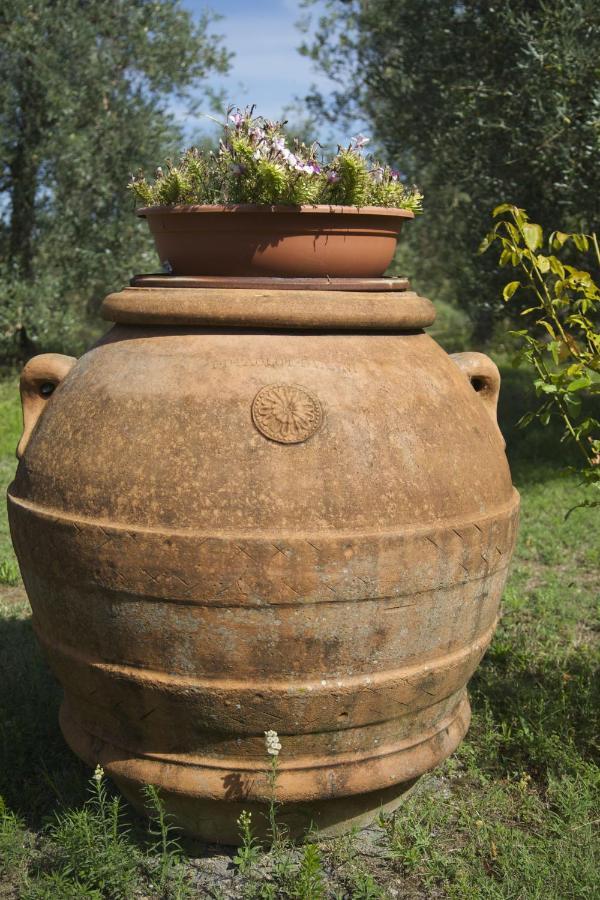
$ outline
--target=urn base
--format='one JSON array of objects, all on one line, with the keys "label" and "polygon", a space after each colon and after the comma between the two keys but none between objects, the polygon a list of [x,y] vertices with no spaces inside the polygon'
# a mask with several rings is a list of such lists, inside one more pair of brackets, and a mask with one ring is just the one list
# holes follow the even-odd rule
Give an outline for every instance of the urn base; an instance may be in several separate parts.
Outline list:
[{"label": "urn base", "polygon": [[[234,771],[222,773],[223,796],[208,796],[206,773],[203,766],[195,766],[172,760],[167,761],[147,755],[134,755],[89,733],[70,714],[67,702],[63,702],[60,712],[61,730],[71,749],[91,766],[101,765],[135,809],[144,816],[149,813],[143,794],[143,784],[151,784],[158,788],[164,807],[172,822],[188,837],[205,842],[236,846],[240,843],[239,817],[244,810],[251,814],[253,833],[260,838],[269,837],[268,803],[253,800],[253,778]],[[277,821],[290,839],[300,839],[315,830],[322,837],[338,836],[369,825],[382,813],[391,813],[401,805],[424,772],[432,768],[454,751],[465,735],[470,722],[470,705],[465,691],[450,717],[440,724],[441,728],[421,737],[416,743],[402,742],[390,750],[390,771],[395,783],[373,790],[325,799],[307,796],[304,800],[277,801]],[[360,767],[369,765],[367,761],[356,760],[353,784],[360,783]],[[307,795],[311,780],[307,777]],[[365,781],[369,780],[365,770]]]}]

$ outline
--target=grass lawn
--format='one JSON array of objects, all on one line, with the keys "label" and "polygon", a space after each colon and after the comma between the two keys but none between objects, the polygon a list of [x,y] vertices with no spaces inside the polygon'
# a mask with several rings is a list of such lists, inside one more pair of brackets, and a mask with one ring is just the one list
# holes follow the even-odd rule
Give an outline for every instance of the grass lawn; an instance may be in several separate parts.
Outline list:
[{"label": "grass lawn", "polygon": [[[597,509],[577,509],[565,520],[566,511],[584,498],[575,478],[561,475],[565,452],[550,429],[517,430],[513,424],[533,401],[525,373],[506,369],[500,413],[515,481],[522,495],[522,519],[517,553],[504,599],[504,615],[497,634],[470,687],[474,722],[458,753],[424,779],[399,813],[358,834],[326,843],[316,837],[298,849],[280,845],[264,852],[249,846],[234,858],[214,848],[190,848],[181,853],[169,843],[169,831],[151,834],[103,780],[97,784],[64,744],[57,723],[58,692],[39,655],[11,550],[4,510],[0,521],[0,673],[0,898],[87,898],[250,897],[347,898],[600,898],[598,828],[600,821],[598,746],[600,732],[598,695],[600,552]],[[0,478],[6,487],[14,469],[14,450],[21,425],[15,378],[0,382]]]}]

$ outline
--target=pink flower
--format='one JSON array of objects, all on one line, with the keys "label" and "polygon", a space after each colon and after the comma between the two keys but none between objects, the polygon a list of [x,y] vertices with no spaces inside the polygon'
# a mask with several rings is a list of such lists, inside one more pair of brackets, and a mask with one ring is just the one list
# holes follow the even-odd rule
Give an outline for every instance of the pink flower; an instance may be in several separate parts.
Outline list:
[{"label": "pink flower", "polygon": [[243,115],[239,112],[229,114],[229,120],[233,123],[236,128],[240,127],[244,119]]}]

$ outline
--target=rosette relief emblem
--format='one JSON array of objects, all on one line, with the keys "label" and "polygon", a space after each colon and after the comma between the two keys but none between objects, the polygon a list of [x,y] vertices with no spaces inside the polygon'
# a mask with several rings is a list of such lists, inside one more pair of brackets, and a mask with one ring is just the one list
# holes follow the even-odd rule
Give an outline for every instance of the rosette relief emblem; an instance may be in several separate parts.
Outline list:
[{"label": "rosette relief emblem", "polygon": [[252,406],[252,417],[255,425],[261,433],[272,440],[283,443],[297,443],[305,441],[319,430],[323,420],[323,411],[319,400],[305,389],[294,385],[277,385],[263,387],[255,397]]}]

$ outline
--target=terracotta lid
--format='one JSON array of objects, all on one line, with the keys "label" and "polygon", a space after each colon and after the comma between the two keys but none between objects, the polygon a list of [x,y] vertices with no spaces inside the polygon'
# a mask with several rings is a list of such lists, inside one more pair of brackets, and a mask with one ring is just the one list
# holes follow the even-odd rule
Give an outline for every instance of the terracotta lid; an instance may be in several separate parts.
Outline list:
[{"label": "terracotta lid", "polygon": [[377,331],[414,331],[430,326],[435,321],[435,310],[430,301],[407,289],[409,283],[404,279],[376,279],[368,280],[346,279],[262,279],[197,276],[181,277],[152,275],[135,277],[130,287],[106,297],[102,307],[102,316],[107,320],[123,324],[178,325],[294,330]]},{"label": "terracotta lid", "polygon": [[130,281],[131,287],[189,288],[193,287],[216,288],[255,288],[287,290],[350,291],[367,291],[371,292],[406,291],[410,288],[409,280],[403,277],[356,278],[247,276],[193,275],[178,276],[162,273],[136,274]]}]

